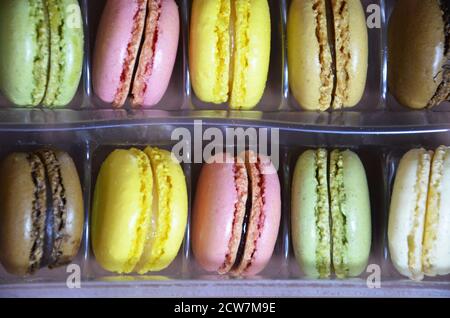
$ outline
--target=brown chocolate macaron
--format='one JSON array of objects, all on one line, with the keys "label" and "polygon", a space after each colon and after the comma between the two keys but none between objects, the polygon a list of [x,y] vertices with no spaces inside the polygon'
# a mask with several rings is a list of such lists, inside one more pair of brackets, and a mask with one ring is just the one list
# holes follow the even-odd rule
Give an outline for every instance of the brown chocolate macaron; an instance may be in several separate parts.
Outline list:
[{"label": "brown chocolate macaron", "polygon": [[391,94],[402,104],[414,109],[421,109],[434,106],[450,99],[450,66],[449,62],[450,56],[449,48],[450,44],[450,0],[398,0],[389,21],[388,34],[388,83]]},{"label": "brown chocolate macaron", "polygon": [[49,150],[41,150],[36,152],[11,154],[0,164],[0,175],[3,181],[0,185],[0,260],[5,269],[10,273],[22,276],[33,273],[40,268],[46,266],[52,268],[69,263],[78,252],[82,236],[84,219],[83,199],[79,177],[72,158],[65,152]]}]

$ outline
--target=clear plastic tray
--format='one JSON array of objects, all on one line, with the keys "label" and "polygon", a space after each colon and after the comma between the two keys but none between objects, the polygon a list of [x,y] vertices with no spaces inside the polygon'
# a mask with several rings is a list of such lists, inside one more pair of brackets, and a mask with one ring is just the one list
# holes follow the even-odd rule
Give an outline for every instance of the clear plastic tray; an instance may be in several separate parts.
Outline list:
[{"label": "clear plastic tray", "polygon": [[397,103],[387,90],[386,47],[387,21],[396,0],[361,0],[367,17],[374,11],[366,10],[370,4],[379,7],[380,28],[368,28],[369,40],[369,65],[366,89],[362,99],[356,107],[344,110],[326,112],[322,113],[305,111],[300,108],[289,91],[289,76],[287,67],[286,32],[286,21],[290,0],[269,0],[272,20],[272,41],[271,60],[267,85],[263,98],[253,111],[229,111],[226,105],[216,105],[204,103],[197,99],[191,87],[189,73],[188,53],[189,21],[191,0],[177,0],[180,10],[181,24],[181,33],[177,60],[168,90],[160,103],[153,108],[137,110],[130,109],[129,104],[122,110],[113,110],[97,98],[93,92],[90,72],[92,65],[92,56],[98,23],[105,1],[79,0],[83,11],[85,35],[85,60],[82,80],[75,97],[67,108],[55,110],[20,108],[10,105],[6,99],[0,95],[0,123],[7,125],[23,125],[32,126],[49,125],[63,127],[71,126],[104,124],[119,125],[144,121],[151,121],[158,118],[207,119],[211,118],[233,120],[248,120],[260,123],[272,123],[296,125],[313,129],[333,129],[348,128],[364,130],[395,130],[399,128],[411,130],[438,129],[450,124],[450,103],[446,102],[435,108],[421,111],[413,111]]},{"label": "clear plastic tray", "polygon": [[[99,18],[104,4],[102,0],[80,0],[84,15],[86,42],[86,55],[83,78],[75,98],[68,109],[55,110],[16,108],[0,96],[0,159],[13,151],[24,151],[45,147],[59,148],[68,151],[75,160],[81,180],[85,201],[86,221],[82,245],[74,263],[81,267],[81,289],[69,289],[66,284],[69,274],[65,267],[52,270],[42,269],[32,276],[21,278],[7,274],[0,265],[0,296],[241,296],[405,296],[409,297],[440,296],[450,297],[450,275],[436,278],[427,278],[421,282],[413,282],[397,273],[390,260],[387,245],[387,218],[391,188],[398,161],[403,153],[413,147],[436,148],[440,144],[450,145],[450,115],[448,102],[431,110],[412,111],[398,104],[386,90],[386,22],[395,0],[362,0],[364,8],[373,3],[381,7],[382,28],[369,30],[370,46],[370,60],[367,86],[362,101],[353,109],[321,113],[307,112],[300,109],[289,92],[285,36],[288,1],[269,0],[272,18],[272,55],[267,88],[262,100],[254,111],[228,111],[226,105],[204,104],[196,98],[190,85],[187,58],[190,0],[178,0],[182,22],[182,31],[177,61],[169,88],[161,103],[151,109],[133,110],[128,107],[121,110],[109,109],[94,95],[90,78],[91,58]],[[170,140],[173,129],[183,127],[193,132],[195,119],[203,119],[203,129],[213,126],[222,129],[230,127],[280,128],[280,164],[279,175],[282,188],[282,219],[278,239],[272,259],[264,271],[256,277],[237,279],[203,271],[193,257],[188,225],[183,244],[176,259],[166,270],[142,276],[136,275],[119,276],[101,269],[96,262],[89,243],[89,214],[93,190],[99,166],[113,148],[152,145],[170,149],[175,142]],[[317,147],[353,149],[359,154],[365,166],[370,186],[373,230],[371,254],[369,263],[380,267],[381,288],[369,288],[367,283],[370,273],[363,273],[360,277],[346,280],[311,280],[304,277],[295,260],[290,241],[290,185],[296,159],[303,150]],[[183,164],[191,207],[201,164]]]},{"label": "clear plastic tray", "polygon": [[[109,295],[135,295],[139,290],[140,296],[185,295],[193,296],[228,295],[242,296],[255,295],[296,295],[385,296],[450,296],[450,276],[426,279],[422,282],[413,282],[399,275],[393,267],[389,258],[386,235],[389,200],[394,173],[400,157],[409,148],[422,146],[432,150],[441,144],[450,144],[449,132],[419,134],[379,135],[360,135],[323,134],[287,129],[280,129],[280,164],[279,175],[282,188],[282,220],[278,239],[272,259],[264,271],[256,277],[237,279],[203,271],[193,258],[188,225],[183,244],[175,261],[165,270],[143,276],[135,275],[119,276],[101,269],[96,262],[89,245],[89,218],[87,217],[82,246],[74,263],[81,267],[81,290],[71,290],[66,287],[66,281],[69,276],[64,267],[52,270],[43,269],[28,278],[20,278],[7,274],[0,268],[0,295],[40,295],[44,294],[61,295],[92,295],[105,292]],[[300,271],[291,249],[289,218],[290,212],[290,187],[293,169],[298,156],[302,151],[311,147],[350,148],[359,154],[366,168],[371,196],[373,233],[370,263],[380,267],[381,289],[370,289],[366,283],[370,273],[363,273],[360,277],[346,280],[308,280]],[[25,151],[47,146],[56,147],[67,151],[73,156],[79,171],[83,189],[87,216],[91,205],[91,197],[99,167],[112,148],[138,146],[150,144],[170,149],[174,142],[170,142],[174,126],[145,124],[133,126],[95,129],[36,132],[2,132],[0,139],[1,144],[0,157],[17,150]],[[187,182],[190,206],[194,195],[201,164],[183,164]],[[180,124],[175,127],[185,127],[193,133],[193,124]]]}]

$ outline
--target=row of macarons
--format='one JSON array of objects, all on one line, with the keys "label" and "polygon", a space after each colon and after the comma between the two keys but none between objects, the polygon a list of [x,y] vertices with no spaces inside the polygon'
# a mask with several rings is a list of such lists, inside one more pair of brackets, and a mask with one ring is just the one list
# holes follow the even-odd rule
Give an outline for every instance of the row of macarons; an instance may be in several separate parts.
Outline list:
[{"label": "row of macarons", "polygon": [[[21,106],[34,106],[63,107],[71,102],[79,86],[84,56],[84,38],[81,11],[77,0],[4,0],[0,4],[0,89],[11,103]],[[287,47],[290,88],[299,105],[306,110],[322,111],[356,106],[365,92],[368,64],[368,34],[364,9],[360,0],[292,0],[290,4],[287,25]],[[219,104],[227,102],[232,109],[251,109],[260,101],[264,93],[268,75],[271,51],[271,19],[268,0],[192,0],[189,41],[189,60],[190,76],[195,94],[203,102]],[[153,106],[161,100],[169,85],[177,54],[180,29],[179,8],[174,0],[107,0],[99,24],[93,56],[92,80],[94,92],[102,101],[116,108],[123,106],[128,97],[134,107]],[[449,9],[446,1],[399,0],[389,21],[388,44],[388,76],[390,91],[403,105],[418,109],[433,106],[450,99],[450,73],[448,69],[449,45]],[[416,24],[418,15],[422,19]]]},{"label": "row of macarons", "polygon": [[[169,151],[150,146],[145,148],[116,149],[110,152],[102,164],[96,180],[89,222],[90,245],[97,262],[106,270],[120,274],[156,272],[167,268],[177,256],[185,235],[188,219],[188,193],[183,169]],[[236,156],[226,153],[214,154],[202,167],[196,187],[190,223],[192,249],[198,264],[206,271],[240,277],[254,276],[263,271],[272,256],[279,232],[282,206],[279,176],[270,158],[250,151],[246,151]],[[311,149],[303,152],[297,160],[291,184],[290,230],[294,254],[301,270],[309,278],[327,278],[334,275],[340,279],[359,276],[367,266],[372,242],[371,205],[366,173],[359,156],[350,150]],[[0,262],[9,273],[21,276],[31,275],[43,267],[53,268],[70,263],[78,253],[85,223],[83,196],[76,167],[68,153],[56,150],[43,149],[39,151],[10,153],[0,164],[0,174],[3,180],[0,186]],[[401,158],[395,178],[388,221],[389,256],[398,272],[414,280],[420,280],[427,276],[446,275],[450,273],[450,195],[450,147],[439,146],[434,152],[423,149],[412,149]]]}]

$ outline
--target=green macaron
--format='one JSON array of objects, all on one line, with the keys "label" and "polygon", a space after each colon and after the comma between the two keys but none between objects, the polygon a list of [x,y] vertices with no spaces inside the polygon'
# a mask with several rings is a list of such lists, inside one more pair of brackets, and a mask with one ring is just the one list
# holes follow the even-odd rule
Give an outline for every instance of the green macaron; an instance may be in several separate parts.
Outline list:
[{"label": "green macaron", "polygon": [[330,153],[323,149],[305,151],[298,159],[294,172],[292,189],[291,229],[294,252],[299,265],[307,277],[329,278],[333,268],[335,275],[339,278],[359,276],[367,265],[371,243],[371,216],[368,186],[365,171],[360,159],[354,152],[335,150]]},{"label": "green macaron", "polygon": [[76,92],[79,85],[82,69],[84,50],[84,38],[81,11],[77,0],[1,0],[0,8],[0,88],[4,95],[14,104],[18,106],[36,106],[41,104],[47,107],[60,107],[69,104]]}]

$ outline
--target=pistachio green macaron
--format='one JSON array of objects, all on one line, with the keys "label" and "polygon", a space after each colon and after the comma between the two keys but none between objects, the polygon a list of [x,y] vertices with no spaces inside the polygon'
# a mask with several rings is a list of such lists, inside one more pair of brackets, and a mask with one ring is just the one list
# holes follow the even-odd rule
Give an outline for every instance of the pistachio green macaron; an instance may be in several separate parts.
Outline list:
[{"label": "pistachio green macaron", "polygon": [[1,0],[0,8],[0,89],[10,102],[18,106],[36,106],[41,104],[48,107],[60,107],[69,104],[73,98],[79,85],[82,69],[84,50],[84,34],[80,7],[77,0]]},{"label": "pistachio green macaron", "polygon": [[294,172],[292,188],[291,229],[292,239],[295,256],[304,274],[309,277],[318,278],[326,278],[330,276],[333,269],[335,274],[338,278],[352,277],[360,275],[366,267],[370,253],[371,241],[371,216],[369,192],[366,175],[362,162],[354,152],[335,150],[330,153],[323,149],[305,151],[298,159]]}]

